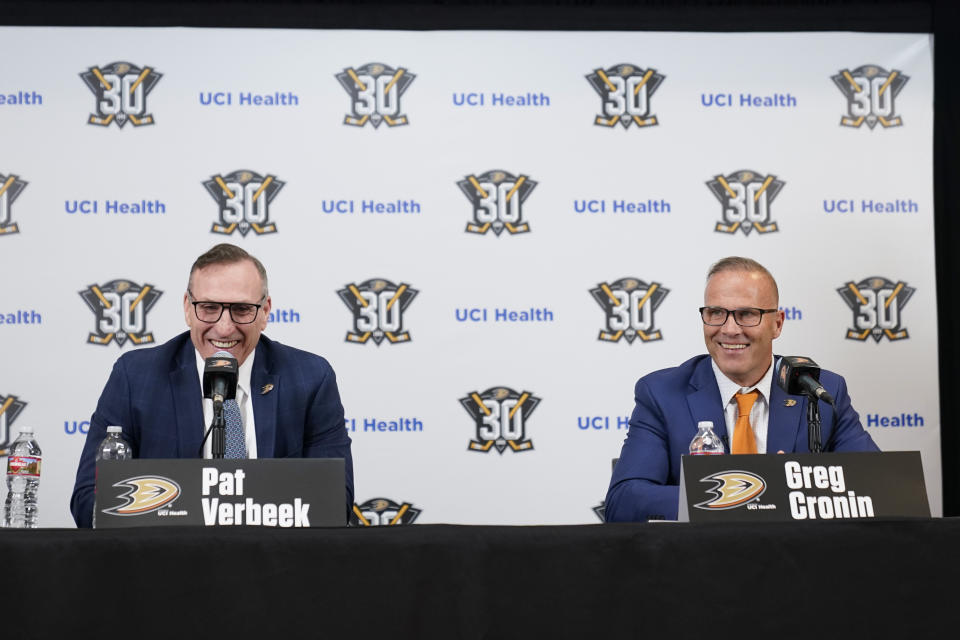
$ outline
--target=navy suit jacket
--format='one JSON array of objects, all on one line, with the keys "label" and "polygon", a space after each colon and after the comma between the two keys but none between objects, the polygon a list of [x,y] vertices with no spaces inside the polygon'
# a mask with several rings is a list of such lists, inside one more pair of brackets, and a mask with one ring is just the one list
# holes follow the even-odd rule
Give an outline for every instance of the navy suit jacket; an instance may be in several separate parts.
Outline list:
[{"label": "navy suit jacket", "polygon": [[[123,427],[123,436],[131,445],[134,458],[199,458],[205,428],[202,404],[202,388],[190,335],[186,332],[159,346],[125,353],[116,362],[93,415],[81,457],[71,501],[71,511],[78,527],[90,527],[93,513],[96,452],[110,424]],[[344,413],[332,368],[322,357],[275,342],[262,335],[256,348],[251,377],[251,392],[258,458],[308,457],[344,459],[347,513],[353,505],[353,479],[351,442],[344,425]],[[261,393],[267,385],[274,385],[267,393]]]},{"label": "navy suit jacket", "polygon": [[[640,379],[635,386],[635,407],[620,457],[615,467],[605,503],[606,521],[645,521],[649,519],[676,519],[678,511],[680,464],[681,455],[688,453],[690,441],[696,436],[698,421],[711,421],[718,436],[728,442],[724,408],[709,355],[700,355],[674,368],[654,372]],[[836,410],[820,402],[823,451],[880,451],[862,426],[849,398],[843,377],[822,369],[819,381],[835,398]],[[788,395],[777,385],[775,379],[770,393],[767,452],[809,453],[806,413],[807,399],[802,395]]]}]

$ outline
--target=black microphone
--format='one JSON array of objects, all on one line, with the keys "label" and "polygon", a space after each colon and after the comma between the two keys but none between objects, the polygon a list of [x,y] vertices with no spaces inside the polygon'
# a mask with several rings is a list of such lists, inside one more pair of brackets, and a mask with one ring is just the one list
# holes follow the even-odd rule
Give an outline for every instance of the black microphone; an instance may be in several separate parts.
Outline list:
[{"label": "black microphone", "polygon": [[783,356],[780,361],[777,378],[778,384],[787,394],[804,394],[824,401],[834,407],[834,399],[829,393],[819,382],[820,368],[812,359],[800,356]]},{"label": "black microphone", "polygon": [[213,398],[215,403],[221,403],[225,400],[235,399],[238,380],[238,362],[233,355],[225,351],[218,351],[211,357],[205,359],[203,379],[203,398]]}]

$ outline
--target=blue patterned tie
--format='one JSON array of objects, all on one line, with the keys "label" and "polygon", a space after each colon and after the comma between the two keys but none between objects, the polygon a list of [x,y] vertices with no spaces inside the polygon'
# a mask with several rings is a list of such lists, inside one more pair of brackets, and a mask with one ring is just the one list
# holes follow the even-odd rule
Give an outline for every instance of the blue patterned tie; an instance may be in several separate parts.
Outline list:
[{"label": "blue patterned tie", "polygon": [[224,416],[226,424],[225,433],[226,437],[225,450],[225,459],[243,459],[247,458],[244,430],[240,410],[237,401],[234,399],[224,401]]}]

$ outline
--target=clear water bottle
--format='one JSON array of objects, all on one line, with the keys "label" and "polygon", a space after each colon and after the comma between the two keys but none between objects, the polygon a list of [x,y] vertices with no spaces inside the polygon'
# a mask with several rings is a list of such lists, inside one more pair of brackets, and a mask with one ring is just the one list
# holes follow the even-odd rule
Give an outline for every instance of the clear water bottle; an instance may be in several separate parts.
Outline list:
[{"label": "clear water bottle", "polygon": [[[122,436],[122,428],[119,426],[107,426],[107,435],[101,443],[98,448],[96,456],[96,461],[107,460],[128,460],[132,458],[132,450],[129,444]],[[96,529],[96,522],[97,510],[95,501],[92,526]]]},{"label": "clear water bottle", "polygon": [[713,430],[713,423],[710,421],[702,421],[698,423],[698,432],[691,442],[689,448],[690,455],[721,455],[726,453],[723,443]]},{"label": "clear water bottle", "polygon": [[7,492],[4,511],[4,525],[10,528],[38,528],[38,509],[37,504],[42,455],[40,447],[34,437],[33,428],[25,427],[20,430],[18,438],[13,442],[9,450],[7,462]]},{"label": "clear water bottle", "polygon": [[107,426],[107,435],[101,443],[97,451],[96,460],[128,460],[132,458],[132,451],[130,445],[122,436],[122,428],[119,426]]}]

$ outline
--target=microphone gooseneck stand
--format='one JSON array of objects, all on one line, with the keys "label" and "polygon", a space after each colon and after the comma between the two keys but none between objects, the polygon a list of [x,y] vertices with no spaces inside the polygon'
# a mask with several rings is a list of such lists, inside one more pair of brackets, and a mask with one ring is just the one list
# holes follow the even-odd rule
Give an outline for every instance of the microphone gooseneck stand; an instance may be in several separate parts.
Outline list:
[{"label": "microphone gooseneck stand", "polygon": [[212,436],[211,445],[211,457],[214,459],[223,459],[225,455],[225,422],[222,396],[216,395],[213,401],[213,417],[211,427]]},{"label": "microphone gooseneck stand", "polygon": [[807,413],[808,431],[808,444],[809,448],[812,453],[822,453],[821,432],[821,420],[818,397],[813,393],[808,393]]}]

